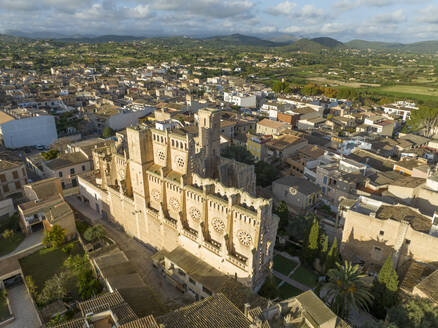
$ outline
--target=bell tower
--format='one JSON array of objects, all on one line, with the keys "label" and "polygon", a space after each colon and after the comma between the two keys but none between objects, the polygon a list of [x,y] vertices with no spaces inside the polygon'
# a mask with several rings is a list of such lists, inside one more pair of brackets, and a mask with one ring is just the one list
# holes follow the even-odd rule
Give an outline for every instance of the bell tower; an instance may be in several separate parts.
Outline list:
[{"label": "bell tower", "polygon": [[220,109],[210,108],[200,109],[198,113],[199,141],[199,146],[205,157],[204,162],[204,176],[210,178],[215,179],[219,178],[218,167],[220,158],[220,123],[221,113]]}]

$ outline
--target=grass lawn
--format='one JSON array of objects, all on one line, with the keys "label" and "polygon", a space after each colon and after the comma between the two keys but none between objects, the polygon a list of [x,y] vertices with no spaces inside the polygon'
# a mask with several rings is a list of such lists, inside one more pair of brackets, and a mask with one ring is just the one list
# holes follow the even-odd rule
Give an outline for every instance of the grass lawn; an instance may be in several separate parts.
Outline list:
[{"label": "grass lawn", "polygon": [[14,237],[12,239],[8,239],[0,238],[0,256],[3,256],[11,252],[16,249],[23,240],[25,236],[21,233],[15,233]]},{"label": "grass lawn", "polygon": [[283,256],[279,255],[275,255],[274,258],[274,270],[282,274],[287,276],[298,264],[296,262],[286,258]]},{"label": "grass lawn", "polygon": [[309,287],[309,288],[313,288],[317,285],[318,279],[317,275],[315,274],[311,271],[307,269],[302,266],[300,266],[294,273],[291,277],[291,279],[295,280]]},{"label": "grass lawn", "polygon": [[278,288],[279,295],[281,299],[285,299],[296,296],[304,292],[301,290],[285,282],[282,286]]},{"label": "grass lawn", "polygon": [[[64,261],[68,258],[69,254],[63,252],[61,248],[56,249],[50,248],[46,248],[21,259],[20,263],[24,276],[31,275],[40,293],[44,285],[45,281],[51,278],[57,273],[61,272]],[[70,255],[83,254],[84,252],[80,243],[76,241],[71,243],[75,244]]]},{"label": "grass lawn", "polygon": [[0,289],[0,322],[1,322],[9,318],[10,317],[9,308],[8,310],[7,300],[5,296],[3,295],[3,291],[4,290]]}]

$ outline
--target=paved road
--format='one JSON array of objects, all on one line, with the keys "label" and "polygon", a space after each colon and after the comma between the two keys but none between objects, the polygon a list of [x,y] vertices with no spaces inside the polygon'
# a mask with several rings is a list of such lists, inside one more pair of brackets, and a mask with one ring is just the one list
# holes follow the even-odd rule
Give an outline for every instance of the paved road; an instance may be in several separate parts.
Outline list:
[{"label": "paved road", "polygon": [[163,308],[163,313],[194,302],[192,298],[185,296],[173,286],[168,283],[157,271],[153,266],[151,258],[154,252],[144,246],[123,232],[117,229],[106,221],[101,219],[99,214],[88,206],[79,201],[76,197],[65,198],[75,210],[93,222],[101,224],[105,227],[109,237],[115,241],[119,247],[126,255],[135,268],[147,287],[149,287],[154,295],[156,300],[162,304]]},{"label": "paved road", "polygon": [[11,303],[12,310],[14,314],[16,319],[4,327],[11,328],[35,328],[40,327],[40,323],[35,309],[31,300],[31,298],[26,289],[24,284],[20,284],[7,290],[9,300]]},{"label": "paved road", "polygon": [[[286,276],[274,270],[273,271],[274,276],[278,277],[279,278],[293,286],[303,291],[306,291],[310,289],[310,288],[294,280],[293,280]],[[292,272],[293,274],[293,271]]]},{"label": "paved road", "polygon": [[16,255],[16,254],[21,252],[41,245],[41,242],[43,237],[43,233],[42,231],[38,231],[38,232],[33,233],[26,237],[19,245],[15,250],[10,253],[0,257],[0,260]]}]

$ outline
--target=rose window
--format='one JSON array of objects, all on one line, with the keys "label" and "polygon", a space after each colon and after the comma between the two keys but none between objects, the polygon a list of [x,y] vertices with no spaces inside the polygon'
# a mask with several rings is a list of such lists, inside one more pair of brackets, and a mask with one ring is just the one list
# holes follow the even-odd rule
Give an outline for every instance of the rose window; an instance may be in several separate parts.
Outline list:
[{"label": "rose window", "polygon": [[178,211],[180,207],[179,201],[176,198],[172,197],[169,202],[170,202],[170,206],[176,211]]},{"label": "rose window", "polygon": [[185,159],[181,156],[177,156],[176,159],[177,165],[181,168],[183,168],[185,163],[184,160]]},{"label": "rose window", "polygon": [[219,233],[223,233],[225,229],[225,224],[222,220],[218,218],[214,218],[212,222],[213,227],[215,231]]},{"label": "rose window", "polygon": [[191,218],[195,221],[199,221],[201,217],[201,213],[197,208],[193,207],[191,207],[189,211]]},{"label": "rose window", "polygon": [[164,151],[160,151],[162,150],[158,151],[158,158],[163,161],[163,159],[164,161],[166,157]]},{"label": "rose window", "polygon": [[250,246],[251,242],[252,242],[252,238],[249,233],[248,233],[244,231],[239,231],[238,234],[238,238],[241,244],[245,246]]},{"label": "rose window", "polygon": [[160,193],[158,190],[154,189],[151,194],[152,194],[152,198],[156,201],[160,201],[161,194]]}]

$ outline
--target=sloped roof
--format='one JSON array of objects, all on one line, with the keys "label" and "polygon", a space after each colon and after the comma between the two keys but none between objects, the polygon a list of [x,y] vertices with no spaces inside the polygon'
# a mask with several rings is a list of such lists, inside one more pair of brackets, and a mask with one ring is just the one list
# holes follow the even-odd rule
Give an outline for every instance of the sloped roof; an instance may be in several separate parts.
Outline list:
[{"label": "sloped roof", "polygon": [[52,170],[56,170],[60,169],[65,168],[89,161],[87,157],[83,153],[79,152],[74,152],[76,153],[66,153],[59,155],[59,157],[46,162],[45,163],[46,166]]},{"label": "sloped roof", "polygon": [[418,289],[428,296],[433,302],[438,303],[438,269],[421,281],[416,287]]},{"label": "sloped roof", "polygon": [[390,219],[398,221],[407,221],[411,226],[414,230],[421,232],[429,233],[430,229],[432,225],[432,220],[422,215],[416,211],[409,207],[403,206],[399,206],[383,205],[377,210],[376,217],[383,220]]},{"label": "sloped roof", "polygon": [[320,187],[304,178],[295,176],[286,176],[281,178],[274,181],[273,183],[275,183],[290,187],[293,187],[299,191],[297,192],[303,193],[301,194],[307,195],[320,191]]},{"label": "sloped roof", "polygon": [[175,311],[157,318],[157,322],[164,325],[167,328],[243,328],[251,328],[251,323],[239,309],[229,300],[222,294],[218,294],[184,307],[180,308]]},{"label": "sloped roof", "polygon": [[144,317],[119,326],[119,328],[160,328],[154,317],[151,315]]}]

